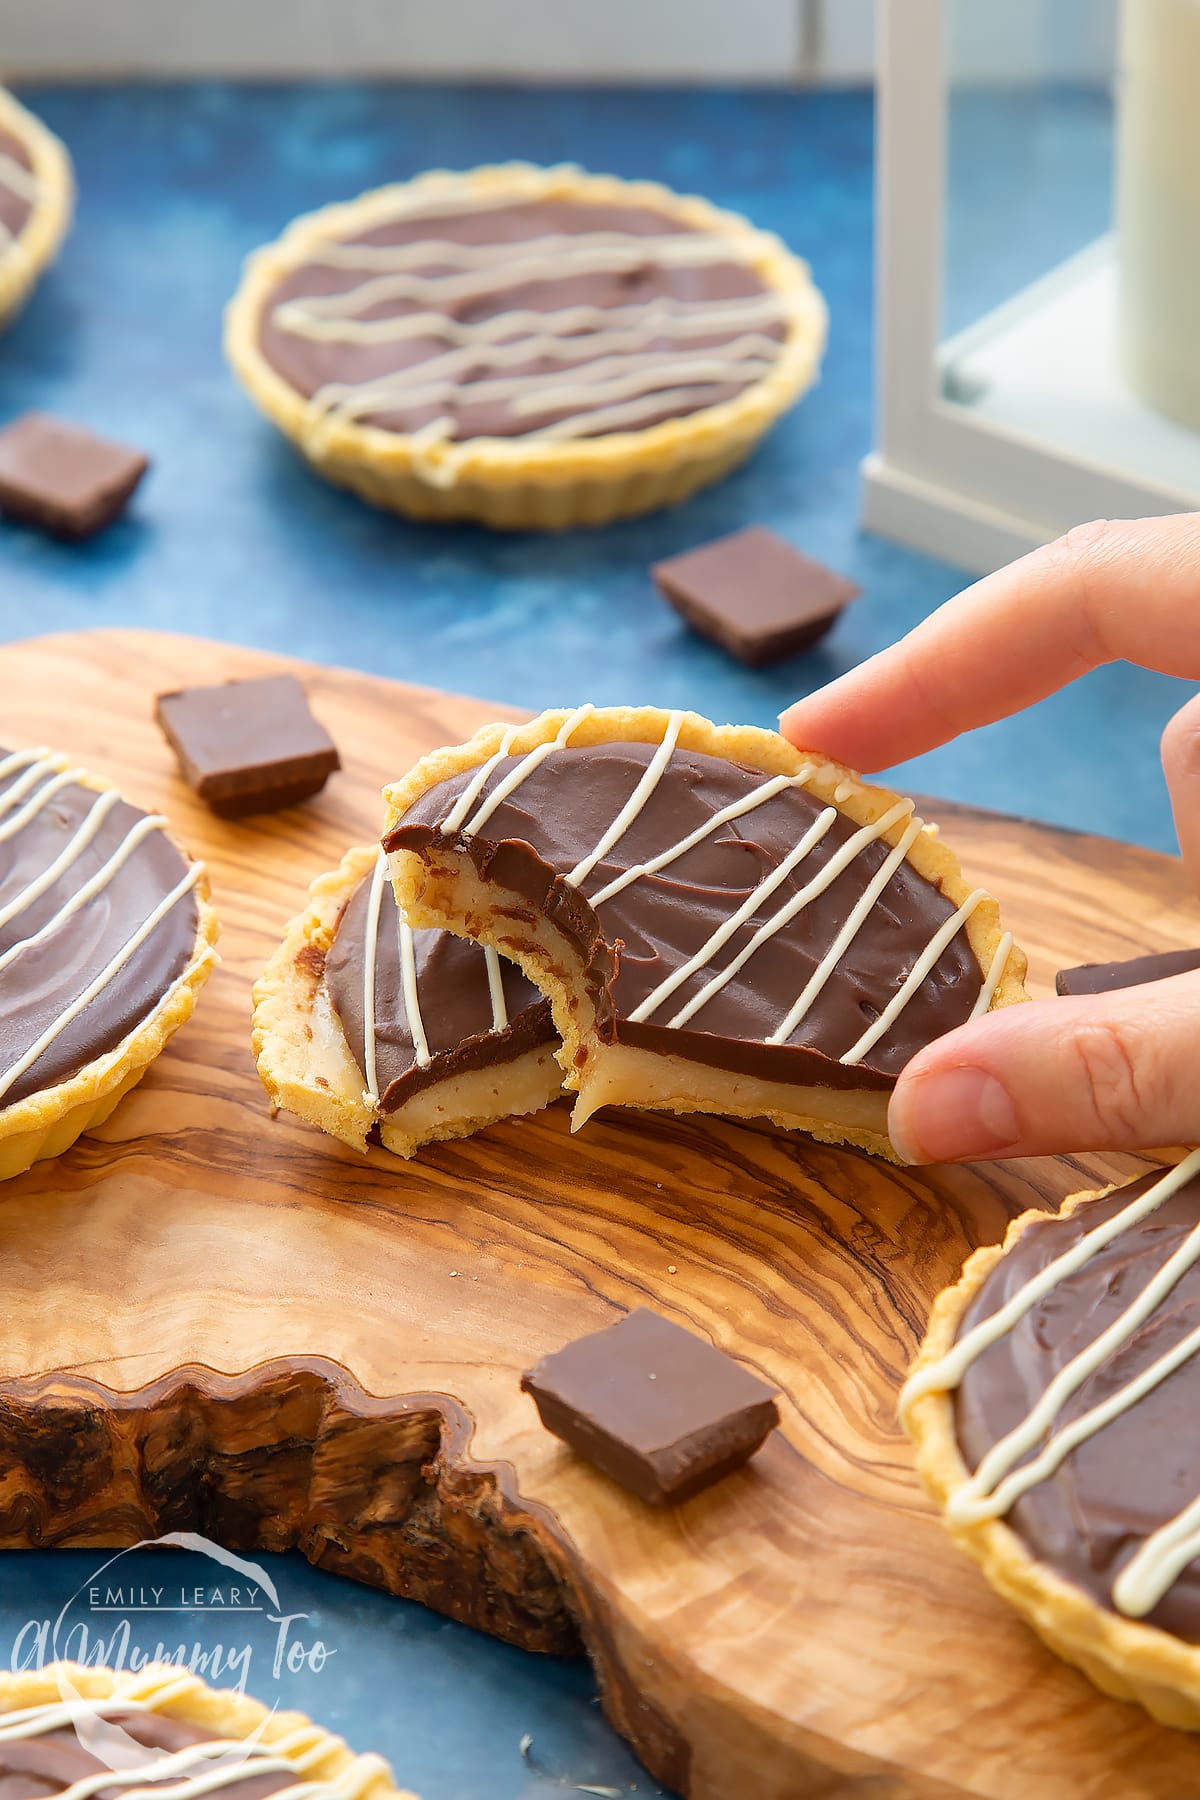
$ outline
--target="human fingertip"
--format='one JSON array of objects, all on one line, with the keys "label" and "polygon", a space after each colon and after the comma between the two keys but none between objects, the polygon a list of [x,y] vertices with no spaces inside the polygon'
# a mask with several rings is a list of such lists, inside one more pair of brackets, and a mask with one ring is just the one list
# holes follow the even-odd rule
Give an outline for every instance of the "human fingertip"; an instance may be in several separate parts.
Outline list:
[{"label": "human fingertip", "polygon": [[1014,1099],[997,1077],[985,1069],[968,1066],[915,1072],[900,1078],[889,1105],[888,1132],[893,1146],[903,1163],[915,1165],[983,1158],[1016,1152],[1021,1129]]}]

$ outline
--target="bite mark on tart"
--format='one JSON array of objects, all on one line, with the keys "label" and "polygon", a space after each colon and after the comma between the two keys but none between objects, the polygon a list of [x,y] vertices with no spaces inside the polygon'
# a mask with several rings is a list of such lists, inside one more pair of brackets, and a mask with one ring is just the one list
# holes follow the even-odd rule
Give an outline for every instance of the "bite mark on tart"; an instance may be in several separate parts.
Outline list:
[{"label": "bite mark on tart", "polygon": [[142,813],[115,789],[47,750],[0,751],[0,975],[5,1003],[0,1011],[0,1179],[21,1172],[36,1160],[61,1153],[84,1131],[106,1118],[192,1012],[197,995],[215,964],[216,923],[203,865],[189,860],[167,834],[165,817]]},{"label": "bite mark on tart", "polygon": [[275,1103],[361,1151],[377,1132],[384,1148],[407,1158],[425,1143],[467,1135],[501,1118],[542,1109],[562,1090],[550,1008],[513,963],[446,933],[410,929],[399,916],[378,846],[349,850],[338,869],[314,881],[306,910],[291,922],[280,946],[254,990],[254,1049],[260,1076]]},{"label": "bite mark on tart", "polygon": [[1028,1212],[1012,1223],[1003,1245],[979,1250],[967,1261],[958,1284],[940,1295],[901,1402],[901,1419],[916,1445],[918,1469],[955,1540],[1053,1649],[1108,1692],[1138,1701],[1163,1723],[1200,1730],[1200,1456],[1195,1429],[1200,1343],[1200,1152],[1192,1151],[1180,1164],[1122,1187],[1071,1196],[1056,1215]]},{"label": "bite mark on tart", "polygon": [[885,1107],[896,1076],[918,1048],[981,1011],[1023,999],[1024,957],[1001,927],[993,897],[966,885],[956,860],[905,799],[865,785],[840,765],[795,751],[773,732],[713,725],[691,713],[584,707],[544,715],[526,727],[488,727],[466,746],[438,752],[387,791],[389,850],[399,906],[414,923],[459,931],[515,959],[551,1001],[578,1125],[605,1103],[759,1117],[890,1155]]}]

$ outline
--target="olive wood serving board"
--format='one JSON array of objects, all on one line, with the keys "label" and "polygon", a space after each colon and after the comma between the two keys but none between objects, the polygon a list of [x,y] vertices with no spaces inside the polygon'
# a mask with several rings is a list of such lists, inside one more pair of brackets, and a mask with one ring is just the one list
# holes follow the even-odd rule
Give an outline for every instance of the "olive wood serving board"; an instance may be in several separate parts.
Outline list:
[{"label": "olive wood serving board", "polygon": [[[895,1396],[934,1294],[1020,1210],[1137,1170],[1133,1160],[1098,1157],[910,1171],[765,1127],[654,1115],[603,1117],[573,1139],[563,1105],[399,1164],[379,1150],[364,1158],[285,1115],[272,1119],[249,1056],[249,989],[313,876],[380,828],[379,785],[435,744],[460,740],[501,709],[471,700],[170,635],[102,631],[0,649],[0,742],[56,744],[120,783],[133,801],[169,812],[178,835],[210,864],[224,960],[189,1024],[98,1136],[0,1188],[0,1545],[114,1545],[189,1527],[239,1548],[297,1549],[318,1565],[406,1595],[535,1650],[588,1651],[611,1719],[658,1778],[694,1800],[983,1797],[1162,1800],[1200,1791],[1200,1744],[1101,1694],[1042,1647],[951,1546],[918,1486],[895,1416]],[[539,1355],[643,1302],[710,1337],[782,1388],[782,1426],[748,1469],[666,1515],[626,1495],[543,1432],[518,1376]],[[1058,965],[1196,943],[1200,918],[1173,860],[1114,843],[934,803],[969,871],[997,891],[1043,993]],[[307,808],[244,823],[221,823],[188,793],[150,716],[158,690],[296,667],[343,752],[345,768]]]}]

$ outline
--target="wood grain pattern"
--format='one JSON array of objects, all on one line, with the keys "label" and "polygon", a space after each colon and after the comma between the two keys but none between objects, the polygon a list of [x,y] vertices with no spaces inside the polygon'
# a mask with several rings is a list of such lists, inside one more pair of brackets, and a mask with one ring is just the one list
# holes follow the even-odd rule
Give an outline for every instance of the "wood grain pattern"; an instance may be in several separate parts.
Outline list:
[{"label": "wood grain pattern", "polygon": [[[179,835],[211,864],[225,959],[189,1025],[101,1134],[0,1190],[5,1306],[0,1345],[0,1544],[115,1544],[189,1525],[241,1547],[295,1545],[315,1562],[427,1602],[535,1649],[586,1648],[598,1668],[608,1714],[658,1776],[695,1800],[961,1796],[1171,1800],[1200,1786],[1200,1747],[1099,1694],[1044,1649],[951,1547],[921,1495],[894,1414],[896,1391],[934,1293],[1019,1210],[1137,1169],[1132,1159],[1090,1158],[913,1172],[755,1126],[654,1116],[599,1119],[573,1140],[563,1107],[425,1153],[404,1167],[376,1151],[365,1159],[284,1116],[271,1121],[248,1053],[248,989],[312,876],[379,825],[378,786],[434,743],[459,739],[501,709],[341,672],[299,668],[347,766],[310,807],[259,822],[221,823],[188,795],[151,720],[151,696],[172,684],[277,671],[281,659],[165,636],[96,633],[0,650],[4,740],[58,743],[172,817]],[[664,1518],[619,1491],[542,1432],[518,1376],[539,1355],[643,1302],[711,1336],[783,1389],[783,1427],[749,1468]],[[1144,851],[934,804],[969,872],[997,890],[1044,992],[1061,963],[1195,943],[1200,922],[1175,863]]]}]

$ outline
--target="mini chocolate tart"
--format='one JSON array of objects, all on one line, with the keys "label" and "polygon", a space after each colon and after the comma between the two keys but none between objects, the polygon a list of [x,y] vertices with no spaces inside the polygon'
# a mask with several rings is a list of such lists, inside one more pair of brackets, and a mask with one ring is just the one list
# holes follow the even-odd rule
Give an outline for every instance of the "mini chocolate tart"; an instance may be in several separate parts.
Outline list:
[{"label": "mini chocolate tart", "polygon": [[895,1077],[919,1048],[980,1012],[1024,998],[1024,957],[1003,931],[992,896],[966,885],[956,860],[905,799],[862,783],[842,766],[794,750],[775,734],[751,728],[717,727],[691,713],[583,707],[544,715],[529,725],[487,727],[466,746],[435,753],[390,790],[387,836],[398,903],[413,923],[467,934],[515,959],[551,1001],[568,1087],[577,1091],[576,1125],[606,1103],[763,1118],[890,1155],[885,1109]]},{"label": "mini chocolate tart", "polygon": [[171,1665],[151,1665],[136,1673],[59,1662],[35,1672],[0,1675],[0,1792],[15,1797],[161,1791],[175,1800],[201,1800],[217,1791],[236,1800],[261,1800],[286,1790],[305,1800],[415,1800],[397,1789],[388,1763],[376,1754],[355,1755],[343,1741],[296,1712],[277,1712],[236,1691],[211,1689],[197,1677]]},{"label": "mini chocolate tart", "polygon": [[60,1154],[83,1132],[105,1120],[193,1010],[196,996],[214,966],[217,925],[202,864],[189,861],[168,836],[164,817],[146,814],[64,756],[41,750],[0,752],[0,1180],[19,1173],[39,1159]]},{"label": "mini chocolate tart", "polygon": [[45,267],[54,259],[69,226],[74,192],[70,159],[61,141],[7,91],[0,88],[0,326],[17,312]]},{"label": "mini chocolate tart", "polygon": [[293,921],[255,989],[253,1044],[260,1076],[274,1103],[362,1151],[374,1133],[396,1155],[409,1157],[423,1144],[469,1134],[503,1117],[540,1110],[558,1095],[563,1084],[550,1008],[513,962],[446,932],[409,929],[397,911],[382,852],[374,846],[351,849],[335,872],[319,877],[310,888],[308,908]]},{"label": "mini chocolate tart", "polygon": [[471,518],[499,528],[556,529],[603,522],[673,503],[736,466],[814,379],[825,337],[825,308],[804,264],[743,219],[654,184],[586,174],[577,168],[511,164],[458,174],[437,171],[299,219],[250,261],[227,316],[226,354],[254,400],[323,475],[380,505],[423,518]]},{"label": "mini chocolate tart", "polygon": [[956,1541],[1052,1648],[1110,1694],[1139,1701],[1162,1723],[1200,1730],[1200,1310],[1200,1152],[1193,1151],[1178,1166],[1115,1189],[1071,1196],[1056,1216],[1030,1211],[1011,1224],[1003,1246],[976,1251],[956,1284],[936,1301],[926,1339],[901,1398],[901,1417],[915,1443],[921,1477]]}]

